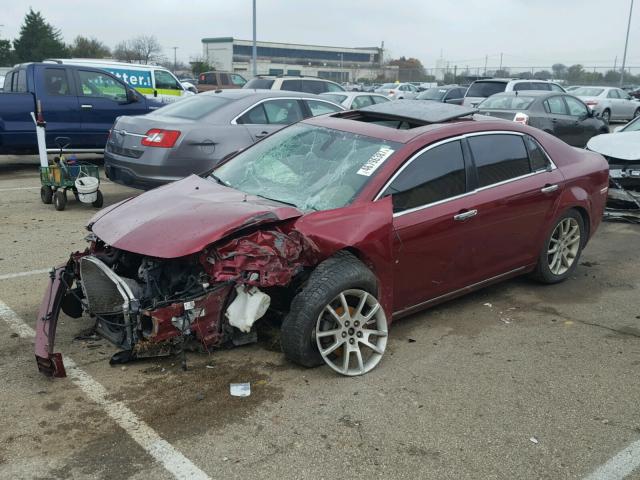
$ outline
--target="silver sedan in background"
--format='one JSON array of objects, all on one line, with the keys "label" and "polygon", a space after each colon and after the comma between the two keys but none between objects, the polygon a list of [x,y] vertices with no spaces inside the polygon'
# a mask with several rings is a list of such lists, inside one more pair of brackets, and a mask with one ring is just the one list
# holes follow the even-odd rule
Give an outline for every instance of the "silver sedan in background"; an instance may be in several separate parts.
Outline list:
[{"label": "silver sedan in background", "polygon": [[380,93],[387,96],[392,100],[403,99],[414,99],[418,95],[419,91],[417,87],[409,83],[386,83],[381,86],[375,90],[375,93]]},{"label": "silver sedan in background", "polygon": [[621,89],[612,87],[584,86],[572,90],[571,94],[578,97],[604,120],[608,122],[616,120],[630,120],[640,115],[640,102],[632,98],[628,93]]},{"label": "silver sedan in background", "polygon": [[247,147],[262,138],[286,126],[308,117],[345,110],[345,108],[324,97],[307,93],[272,90],[231,89],[205,92],[168,105],[146,115],[119,117],[111,131],[104,153],[105,169],[108,178],[117,183],[146,190],[190,175],[207,172],[229,155]]},{"label": "silver sedan in background", "polygon": [[349,92],[322,93],[321,96],[341,105],[348,110],[361,108],[378,103],[382,103],[390,101],[389,98],[381,94],[365,92],[358,92],[353,91]]}]

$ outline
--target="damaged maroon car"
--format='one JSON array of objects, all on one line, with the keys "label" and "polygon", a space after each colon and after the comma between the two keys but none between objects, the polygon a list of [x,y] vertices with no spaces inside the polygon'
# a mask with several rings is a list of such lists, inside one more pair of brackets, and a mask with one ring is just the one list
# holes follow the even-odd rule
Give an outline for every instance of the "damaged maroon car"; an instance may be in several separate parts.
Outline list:
[{"label": "damaged maroon car", "polygon": [[37,320],[36,357],[40,371],[57,377],[65,374],[61,354],[53,352],[56,324],[61,310],[73,319],[86,315],[95,319],[95,332],[120,348],[113,362],[244,343],[256,341],[256,327],[267,314],[281,321],[281,345],[287,359],[308,367],[325,363],[343,375],[359,375],[374,369],[386,350],[388,326],[392,320],[500,280],[530,272],[546,284],[565,280],[576,268],[581,250],[599,225],[607,195],[608,165],[600,155],[571,148],[553,136],[530,127],[475,115],[475,110],[457,106],[398,101],[306,120],[273,134],[223,163],[205,177],[192,176],[119,203],[100,212],[88,223],[88,249],[72,254],[68,263],[53,270]]}]

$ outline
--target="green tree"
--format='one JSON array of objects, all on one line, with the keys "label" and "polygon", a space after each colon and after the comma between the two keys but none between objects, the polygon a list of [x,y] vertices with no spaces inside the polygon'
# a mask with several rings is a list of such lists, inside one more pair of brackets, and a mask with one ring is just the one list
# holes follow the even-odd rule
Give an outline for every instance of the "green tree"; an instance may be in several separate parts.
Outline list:
[{"label": "green tree", "polygon": [[579,83],[582,81],[584,81],[585,73],[583,66],[579,64],[576,64],[568,67],[567,71],[566,78],[569,83]]},{"label": "green tree", "polygon": [[415,58],[407,58],[403,56],[398,59],[389,61],[389,65],[395,66],[399,66],[399,81],[403,82],[414,81],[423,81],[426,76],[426,73],[421,61]]},{"label": "green tree", "polygon": [[552,65],[552,69],[553,73],[555,79],[563,79],[566,77],[567,73],[567,68],[564,64],[558,63]]},{"label": "green tree", "polygon": [[536,71],[534,74],[534,78],[540,80],[549,80],[552,78],[552,74],[550,71],[546,70],[542,70],[540,71]]},{"label": "green tree", "polygon": [[40,61],[50,57],[66,57],[68,52],[63,42],[60,31],[45,21],[44,17],[39,12],[35,12],[30,8],[25,17],[24,22],[21,28],[19,37],[13,41],[15,61],[19,63],[31,61]]},{"label": "green tree", "polygon": [[14,57],[13,52],[11,48],[11,42],[8,40],[0,40],[0,66],[6,67],[8,66],[12,66],[14,62]]},{"label": "green tree", "polygon": [[72,44],[68,46],[70,55],[77,58],[107,58],[111,56],[111,52],[108,46],[95,38],[89,38],[79,35],[74,40]]}]

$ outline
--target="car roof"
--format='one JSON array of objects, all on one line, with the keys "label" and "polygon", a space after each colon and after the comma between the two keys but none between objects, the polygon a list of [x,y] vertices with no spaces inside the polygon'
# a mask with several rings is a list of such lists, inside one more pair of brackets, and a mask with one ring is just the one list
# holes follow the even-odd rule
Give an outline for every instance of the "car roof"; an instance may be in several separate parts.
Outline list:
[{"label": "car roof", "polygon": [[492,95],[497,97],[502,96],[530,96],[539,97],[561,95],[568,95],[567,93],[558,91],[538,90],[517,90],[519,91],[500,92],[496,94]]},{"label": "car roof", "polygon": [[314,99],[323,98],[318,95],[304,92],[299,92],[283,90],[257,89],[246,89],[226,89],[212,90],[198,94],[207,96],[214,95],[233,100],[251,97],[255,99],[289,97],[311,98]]},{"label": "car roof", "polygon": [[454,119],[470,115],[477,112],[477,109],[444,103],[437,103],[426,105],[421,102],[409,100],[399,100],[391,102],[386,102],[368,106],[359,111],[381,115],[395,119],[403,119],[420,123],[427,124],[442,123]]}]

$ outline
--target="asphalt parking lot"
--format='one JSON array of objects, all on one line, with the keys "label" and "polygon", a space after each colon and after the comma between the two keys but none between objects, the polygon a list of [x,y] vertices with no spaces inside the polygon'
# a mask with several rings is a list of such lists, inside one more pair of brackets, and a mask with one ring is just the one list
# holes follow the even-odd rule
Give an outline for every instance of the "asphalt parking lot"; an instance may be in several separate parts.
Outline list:
[{"label": "asphalt parking lot", "polygon": [[[281,354],[265,342],[206,355],[189,354],[189,370],[183,373],[176,358],[152,360],[111,368],[107,360],[115,350],[104,341],[74,339],[92,323],[61,317],[56,347],[86,375],[53,380],[38,374],[28,327],[33,328],[47,273],[33,273],[65,261],[70,251],[84,247],[84,224],[96,210],[71,200],[63,213],[40,202],[36,161],[2,158],[0,162],[0,318],[0,460],[0,478],[24,479],[120,479],[175,478],[167,464],[157,461],[160,438],[173,457],[186,460],[183,478],[294,478],[575,479],[588,477],[602,465],[610,465],[625,448],[640,444],[640,300],[640,227],[617,223],[604,223],[584,252],[574,278],[557,286],[542,286],[524,278],[493,286],[393,324],[385,358],[376,369],[364,377],[342,378],[326,367],[308,370],[286,362]],[[106,206],[138,192],[110,183],[102,184]],[[246,399],[229,396],[229,383],[250,381],[252,392]],[[625,478],[640,479],[640,469]],[[640,445],[629,456],[640,454]]]}]

